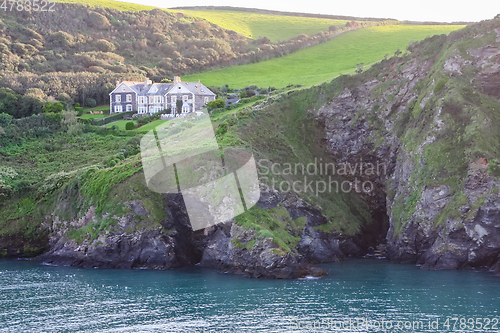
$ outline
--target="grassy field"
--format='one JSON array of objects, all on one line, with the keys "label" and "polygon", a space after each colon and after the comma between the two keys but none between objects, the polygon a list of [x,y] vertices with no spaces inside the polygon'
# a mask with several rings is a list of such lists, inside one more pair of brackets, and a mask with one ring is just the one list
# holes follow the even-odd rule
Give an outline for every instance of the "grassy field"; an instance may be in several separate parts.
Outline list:
[{"label": "grassy field", "polygon": [[321,31],[328,30],[329,26],[343,26],[348,21],[342,20],[326,19],[303,17],[274,15],[235,11],[213,10],[176,10],[188,16],[201,18],[218,25],[223,28],[235,31],[249,38],[257,39],[264,36],[268,38],[273,42],[288,40],[301,34],[313,35]]},{"label": "grassy field", "polygon": [[93,7],[98,6],[115,9],[123,11],[131,11],[152,10],[158,7],[148,6],[137,4],[124,2],[109,0],[56,0],[56,2],[65,3],[72,3],[88,5]]},{"label": "grassy field", "polygon": [[[233,30],[247,37],[257,39],[264,36],[268,37],[271,41],[276,42],[282,40],[286,40],[304,33],[308,35],[312,35],[327,29],[332,25],[339,26],[345,25],[347,21],[343,20],[325,19],[302,17],[274,15],[235,11],[211,10],[207,11],[195,10],[175,10],[160,8],[169,12],[180,12],[187,16],[204,19],[226,29]],[[155,7],[110,0],[57,0],[57,2],[68,3],[75,3],[117,9],[123,11],[132,11],[151,10],[157,8]]]},{"label": "grassy field", "polygon": [[417,41],[436,34],[445,34],[463,27],[456,25],[390,25],[366,28],[344,34],[328,42],[302,50],[286,56],[256,63],[237,66],[190,75],[182,78],[187,81],[196,81],[200,79],[206,86],[220,86],[227,84],[231,87],[245,87],[251,85],[262,87],[272,86],[278,88],[285,87],[290,84],[301,84],[305,86],[309,86],[321,83],[342,74],[353,73],[358,63],[363,63],[366,67],[382,59],[386,54],[391,55],[398,49],[404,51],[411,41]]}]

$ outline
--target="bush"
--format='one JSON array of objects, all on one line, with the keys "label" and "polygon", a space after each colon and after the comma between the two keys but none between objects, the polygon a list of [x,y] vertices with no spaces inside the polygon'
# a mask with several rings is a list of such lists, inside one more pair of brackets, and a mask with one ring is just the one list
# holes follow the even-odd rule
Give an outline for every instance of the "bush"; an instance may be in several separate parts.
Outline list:
[{"label": "bush", "polygon": [[223,108],[225,105],[225,101],[224,101],[220,99],[216,99],[216,100],[206,103],[207,107],[209,111],[220,108]]},{"label": "bush", "polygon": [[57,102],[51,103],[53,102],[48,102],[42,107],[43,112],[48,113],[60,113],[64,108],[63,104],[61,102]]},{"label": "bush", "polygon": [[121,120],[126,116],[130,116],[136,112],[134,111],[129,111],[127,112],[117,113],[105,118],[99,119],[93,119],[92,122],[93,125],[99,125],[97,126],[108,124],[115,121]]},{"label": "bush", "polygon": [[135,127],[135,125],[133,121],[130,121],[126,123],[125,128],[127,130],[133,130]]},{"label": "bush", "polygon": [[82,116],[83,114],[83,112],[84,108],[82,107],[77,107],[75,106],[74,108],[78,115],[78,116]]},{"label": "bush", "polygon": [[12,121],[13,117],[12,115],[5,113],[0,113],[0,127],[5,127],[9,126]]},{"label": "bush", "polygon": [[92,108],[93,106],[94,108],[97,104],[96,100],[92,98],[87,98],[85,102],[85,105]]}]

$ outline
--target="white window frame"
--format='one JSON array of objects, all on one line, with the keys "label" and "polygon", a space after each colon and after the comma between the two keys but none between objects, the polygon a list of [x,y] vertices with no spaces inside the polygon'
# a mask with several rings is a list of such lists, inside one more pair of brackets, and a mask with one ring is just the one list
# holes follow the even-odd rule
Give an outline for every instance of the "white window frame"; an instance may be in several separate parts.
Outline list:
[{"label": "white window frame", "polygon": [[206,96],[204,98],[204,104],[207,104],[209,102],[209,98],[210,97]]},{"label": "white window frame", "polygon": [[121,95],[117,94],[119,95],[115,95],[115,102],[121,102]]},{"label": "white window frame", "polygon": [[153,96],[149,96],[149,104],[153,104],[154,102],[154,97]]},{"label": "white window frame", "polygon": [[172,95],[171,97],[171,101],[172,103],[176,103],[177,99],[177,96],[176,95]]},{"label": "white window frame", "polygon": [[132,100],[132,95],[131,94],[127,94],[126,97],[126,102],[131,102]]},{"label": "white window frame", "polygon": [[184,102],[188,102],[188,95],[183,95],[182,98],[183,103]]},{"label": "white window frame", "polygon": [[132,111],[132,105],[131,104],[127,104],[126,106],[126,110],[127,112]]},{"label": "white window frame", "polygon": [[118,105],[114,106],[114,112],[119,113],[123,112],[122,111],[122,107],[121,105]]}]

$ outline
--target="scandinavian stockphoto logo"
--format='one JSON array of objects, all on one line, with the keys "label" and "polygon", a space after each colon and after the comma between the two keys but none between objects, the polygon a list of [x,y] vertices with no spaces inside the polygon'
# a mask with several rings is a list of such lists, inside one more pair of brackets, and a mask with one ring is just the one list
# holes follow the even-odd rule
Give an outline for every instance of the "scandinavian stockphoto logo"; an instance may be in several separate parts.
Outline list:
[{"label": "scandinavian stockphoto logo", "polygon": [[252,152],[246,149],[235,147],[222,151],[217,143],[211,121],[206,110],[201,110],[188,119],[184,119],[179,122],[167,122],[148,132],[141,140],[141,156],[147,185],[150,190],[159,193],[182,193],[193,231],[197,230],[226,221],[242,213],[256,204],[260,196],[259,185],[256,165]]}]

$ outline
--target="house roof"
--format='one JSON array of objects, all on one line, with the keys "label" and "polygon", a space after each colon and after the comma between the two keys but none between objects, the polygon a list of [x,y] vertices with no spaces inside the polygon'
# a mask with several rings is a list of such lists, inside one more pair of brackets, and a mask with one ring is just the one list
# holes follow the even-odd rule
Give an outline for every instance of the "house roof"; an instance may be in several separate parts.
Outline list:
[{"label": "house roof", "polygon": [[150,85],[149,84],[146,94],[149,95],[163,95],[174,85],[171,83],[154,83]]},{"label": "house roof", "polygon": [[[160,95],[164,95],[168,92],[174,87],[173,83],[158,83],[146,84],[145,82],[127,81],[122,81],[119,86],[122,84],[126,84],[129,88],[141,96]],[[180,85],[192,93],[196,95],[211,95],[215,96],[215,94],[200,82],[180,82],[175,85]],[[200,93],[198,93],[198,84],[201,85],[200,89]],[[110,93],[110,94],[115,92],[116,88]]]},{"label": "house roof", "polygon": [[[200,82],[182,82],[182,81],[178,83],[180,84],[186,88],[191,92],[194,94],[209,95],[214,95],[215,97],[215,94],[204,85]],[[200,93],[198,93],[198,85],[201,85]]]}]

